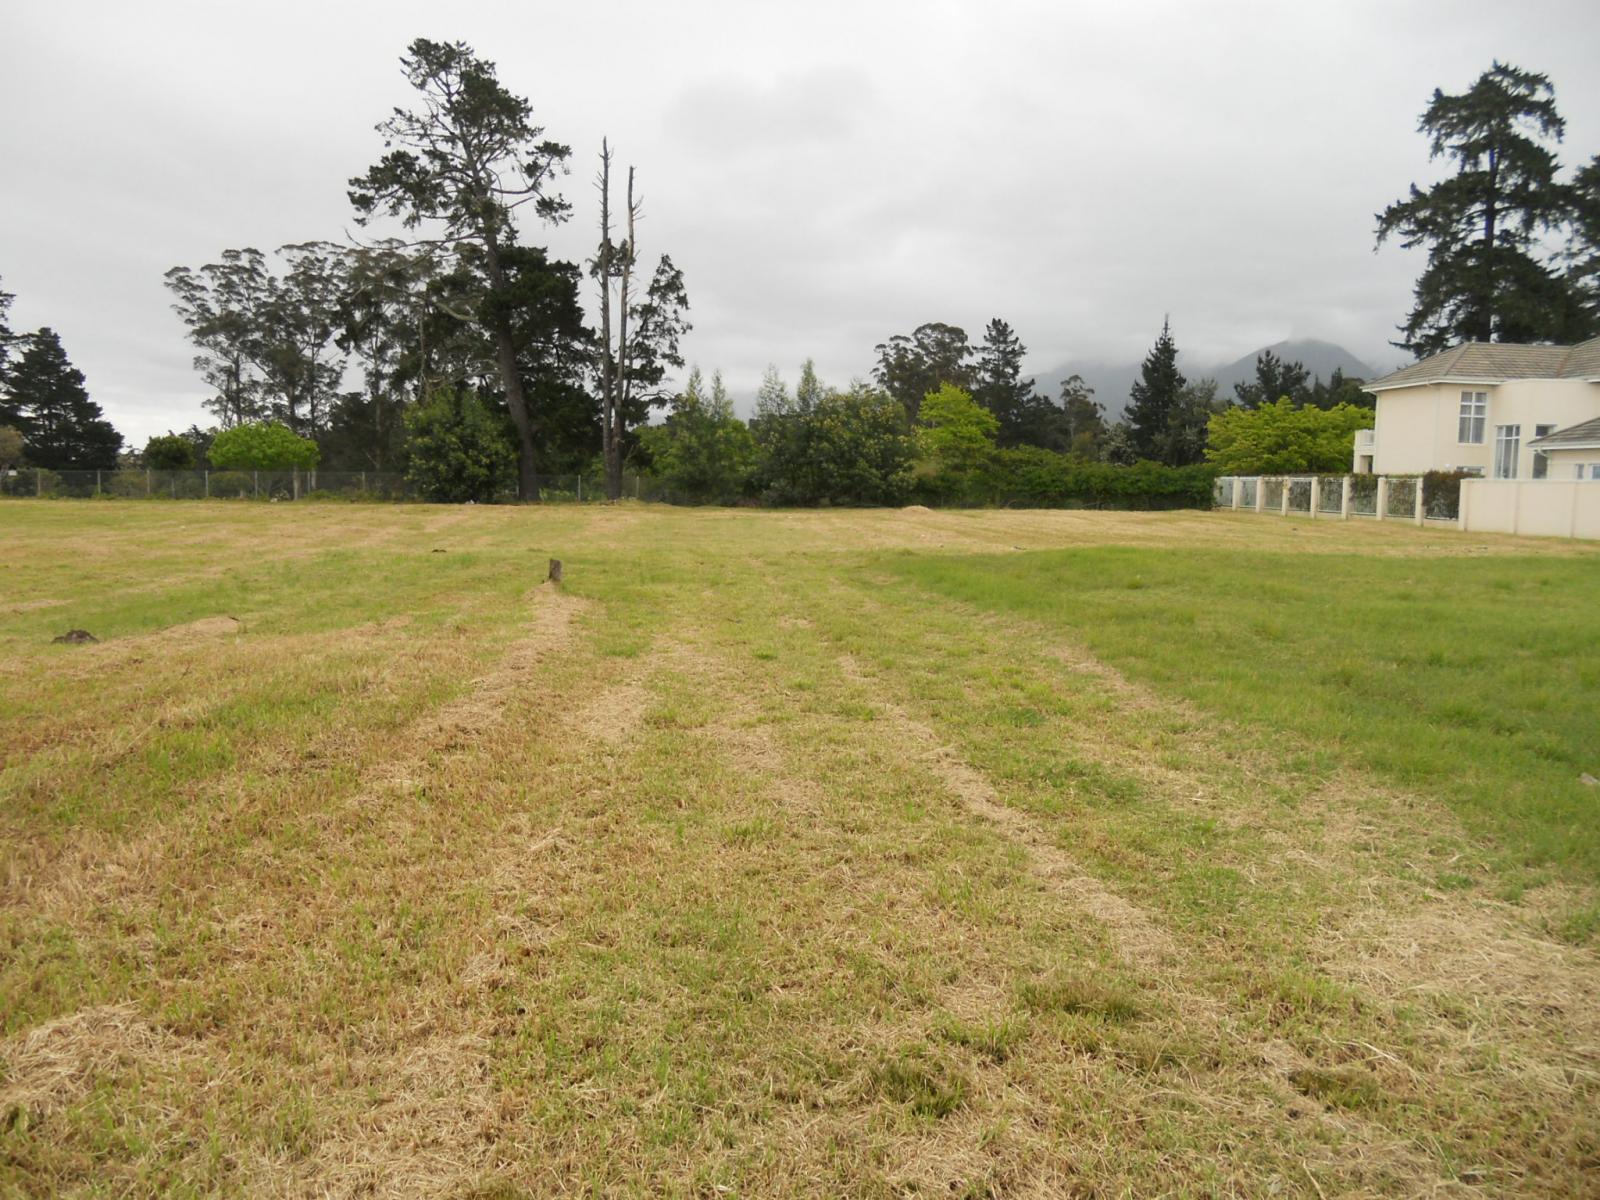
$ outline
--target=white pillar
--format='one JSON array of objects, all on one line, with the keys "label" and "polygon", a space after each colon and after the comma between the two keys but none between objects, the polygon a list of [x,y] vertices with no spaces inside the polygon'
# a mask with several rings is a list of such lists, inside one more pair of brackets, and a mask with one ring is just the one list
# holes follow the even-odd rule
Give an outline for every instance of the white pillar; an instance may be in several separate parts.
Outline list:
[{"label": "white pillar", "polygon": [[1342,476],[1341,487],[1341,497],[1340,520],[1348,520],[1350,515],[1351,496],[1353,483],[1351,475]]},{"label": "white pillar", "polygon": [[1281,481],[1281,492],[1280,515],[1286,518],[1289,514],[1290,508],[1290,491],[1291,481],[1289,477],[1283,477]]},{"label": "white pillar", "polygon": [[1379,476],[1377,482],[1375,514],[1377,520],[1385,519],[1388,502],[1388,476]]},{"label": "white pillar", "polygon": [[1425,518],[1424,495],[1424,484],[1423,475],[1416,476],[1414,504],[1414,522],[1419,527],[1423,527]]},{"label": "white pillar", "polygon": [[1240,477],[1232,477],[1231,508],[1236,511],[1240,508],[1241,481]]},{"label": "white pillar", "polygon": [[1255,512],[1259,514],[1264,512],[1264,476],[1256,476],[1255,481]]},{"label": "white pillar", "polygon": [[1320,504],[1321,476],[1315,475],[1311,477],[1309,514],[1313,521],[1317,517]]}]

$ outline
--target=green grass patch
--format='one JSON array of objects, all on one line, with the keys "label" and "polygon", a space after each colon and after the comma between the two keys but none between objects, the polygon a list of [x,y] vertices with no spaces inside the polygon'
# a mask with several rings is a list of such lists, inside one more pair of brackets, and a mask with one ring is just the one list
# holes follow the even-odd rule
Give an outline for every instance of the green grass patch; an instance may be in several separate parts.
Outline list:
[{"label": "green grass patch", "polygon": [[1438,798],[1450,806],[1473,834],[1493,845],[1500,869],[1513,873],[1550,863],[1589,883],[1600,879],[1600,788],[1585,787],[1579,776],[1600,770],[1600,564],[1588,557],[1389,557],[1109,546],[1005,555],[884,558],[883,567],[940,595],[1058,627],[1131,677],[1199,705],[1217,719],[1244,723],[1268,738],[1286,732],[1315,750],[1325,769],[1348,766],[1371,772],[1395,787]]}]

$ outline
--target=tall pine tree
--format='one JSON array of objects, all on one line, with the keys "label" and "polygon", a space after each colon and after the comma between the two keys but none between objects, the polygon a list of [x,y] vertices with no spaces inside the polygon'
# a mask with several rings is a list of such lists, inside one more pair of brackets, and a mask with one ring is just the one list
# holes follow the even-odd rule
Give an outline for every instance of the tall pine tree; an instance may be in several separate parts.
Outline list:
[{"label": "tall pine tree", "polygon": [[1571,187],[1571,239],[1568,255],[1571,264],[1569,278],[1583,307],[1584,336],[1600,333],[1600,154],[1596,156],[1576,174]]},{"label": "tall pine tree", "polygon": [[29,463],[48,469],[114,469],[123,440],[86,392],[84,376],[69,361],[55,331],[45,327],[33,335],[10,377],[11,398],[17,407]]},{"label": "tall pine tree", "polygon": [[994,318],[987,325],[983,344],[979,349],[971,397],[994,415],[1000,424],[996,442],[1001,446],[1017,446],[1034,441],[1034,427],[1038,422],[1038,402],[1034,392],[1034,380],[1022,378],[1022,362],[1026,349],[1010,325],[1000,318]]},{"label": "tall pine tree", "polygon": [[1164,320],[1162,333],[1142,363],[1140,377],[1130,388],[1130,401],[1125,416],[1133,451],[1138,458],[1164,461],[1169,444],[1169,431],[1187,381],[1176,365],[1177,349],[1170,332],[1170,320]]},{"label": "tall pine tree", "polygon": [[1560,142],[1564,129],[1548,77],[1496,61],[1464,94],[1448,95],[1437,88],[1418,126],[1429,137],[1430,157],[1454,160],[1457,172],[1424,192],[1412,184],[1408,197],[1391,205],[1377,216],[1377,244],[1395,235],[1405,248],[1428,247],[1428,263],[1414,288],[1414,304],[1396,344],[1421,357],[1463,340],[1521,342],[1562,341],[1582,334],[1582,314],[1571,286],[1539,256],[1539,236],[1562,223],[1566,207],[1564,190],[1556,181],[1557,159],[1547,143]]}]

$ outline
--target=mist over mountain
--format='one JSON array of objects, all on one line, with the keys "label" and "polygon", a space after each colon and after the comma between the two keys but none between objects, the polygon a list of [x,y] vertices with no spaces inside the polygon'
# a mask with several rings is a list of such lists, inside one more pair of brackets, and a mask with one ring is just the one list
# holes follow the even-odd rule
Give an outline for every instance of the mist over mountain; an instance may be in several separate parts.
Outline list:
[{"label": "mist over mountain", "polygon": [[[1218,364],[1200,363],[1179,350],[1178,367],[1190,381],[1211,377],[1217,381],[1219,395],[1233,398],[1234,384],[1254,379],[1256,357],[1270,350],[1280,360],[1303,363],[1310,379],[1328,380],[1336,368],[1346,375],[1370,380],[1383,373],[1338,345],[1315,339],[1294,339],[1260,348],[1229,362]],[[1127,406],[1130,389],[1139,376],[1141,363],[1111,363],[1095,360],[1070,361],[1036,378],[1036,392],[1057,400],[1061,382],[1072,374],[1079,374],[1094,391],[1094,399],[1104,406],[1107,421],[1117,420]]]}]

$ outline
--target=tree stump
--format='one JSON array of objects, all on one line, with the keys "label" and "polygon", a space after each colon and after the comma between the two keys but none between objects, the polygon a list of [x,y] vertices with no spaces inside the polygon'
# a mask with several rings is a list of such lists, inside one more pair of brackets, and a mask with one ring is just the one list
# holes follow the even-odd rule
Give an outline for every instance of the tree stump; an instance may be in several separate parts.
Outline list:
[{"label": "tree stump", "polygon": [[562,563],[560,559],[550,558],[548,566],[548,574],[547,578],[550,583],[560,584],[562,581]]}]

